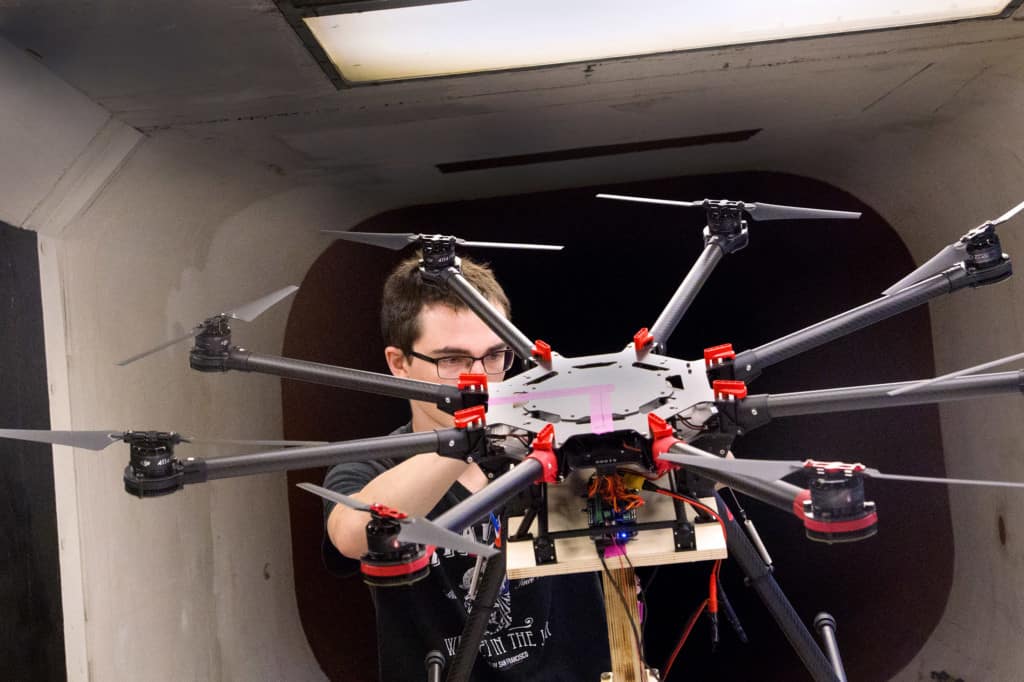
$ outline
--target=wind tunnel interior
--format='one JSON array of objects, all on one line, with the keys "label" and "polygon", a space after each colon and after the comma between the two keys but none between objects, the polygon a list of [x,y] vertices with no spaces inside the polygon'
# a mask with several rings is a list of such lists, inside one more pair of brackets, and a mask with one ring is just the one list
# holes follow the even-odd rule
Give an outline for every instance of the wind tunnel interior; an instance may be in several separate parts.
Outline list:
[{"label": "wind tunnel interior", "polygon": [[[751,224],[751,245],[719,265],[671,342],[671,354],[698,359],[704,346],[727,342],[742,350],[867,301],[962,234],[1023,200],[1024,16],[1013,17],[336,91],[269,3],[140,4],[132,13],[108,0],[69,13],[61,0],[42,0],[8,7],[0,16],[0,217],[6,253],[0,258],[0,332],[14,349],[0,359],[5,427],[69,429],[159,429],[219,438],[350,437],[384,434],[406,418],[401,402],[237,373],[200,375],[188,369],[186,343],[122,368],[113,363],[182,333],[211,314],[289,284],[304,284],[295,299],[236,329],[236,342],[252,349],[381,370],[376,293],[395,254],[353,244],[328,246],[320,228],[444,232],[471,238],[566,243],[562,254],[474,253],[493,263],[513,298],[515,322],[567,355],[619,349],[659,313],[700,249],[700,212],[597,201],[595,191],[685,199],[713,197],[866,211],[860,222]],[[124,443],[96,452],[65,447],[40,448],[0,442],[10,581],[1,583],[6,622],[35,617],[37,629],[4,640],[13,676],[48,680],[63,648],[68,679],[282,679],[367,678],[373,668],[370,608],[363,585],[321,573],[319,502],[289,484],[321,472],[251,476],[196,485],[159,499],[132,498],[123,491]],[[1023,496],[1017,491],[878,482],[866,484],[880,511],[879,535],[856,545],[828,547],[808,542],[795,519],[747,502],[777,564],[776,576],[806,622],[819,610],[832,611],[851,680],[1017,680],[1024,665]],[[777,420],[737,442],[739,457],[844,457],[894,472],[1024,481],[1020,394],[919,407]],[[1024,344],[1024,279],[956,293],[765,370],[753,390],[767,393],[932,376],[1019,352]],[[720,653],[709,657],[699,628],[677,664],[716,679],[807,678],[733,567],[725,567],[726,588],[754,642],[741,650],[726,627]],[[659,571],[651,595],[651,663],[661,666],[707,577],[700,567]],[[744,141],[647,150],[638,143],[759,129]],[[1024,254],[1024,217],[1000,227],[1003,250],[1015,260]],[[444,163],[511,158],[521,163],[442,173]],[[182,444],[179,456],[214,457],[236,451]],[[22,465],[41,486],[53,481],[54,499],[34,492]],[[53,627],[41,627],[42,590]]]}]

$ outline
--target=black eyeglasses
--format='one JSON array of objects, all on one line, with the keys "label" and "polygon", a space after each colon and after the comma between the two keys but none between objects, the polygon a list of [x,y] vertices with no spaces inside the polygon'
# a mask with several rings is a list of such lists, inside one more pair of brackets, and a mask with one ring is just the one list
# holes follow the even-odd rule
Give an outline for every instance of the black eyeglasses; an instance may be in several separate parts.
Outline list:
[{"label": "black eyeglasses", "polygon": [[515,353],[510,349],[495,350],[481,357],[475,357],[467,355],[457,355],[435,358],[410,350],[407,355],[435,364],[440,379],[458,379],[460,374],[471,373],[475,362],[480,361],[486,374],[500,374],[509,371],[514,363]]}]

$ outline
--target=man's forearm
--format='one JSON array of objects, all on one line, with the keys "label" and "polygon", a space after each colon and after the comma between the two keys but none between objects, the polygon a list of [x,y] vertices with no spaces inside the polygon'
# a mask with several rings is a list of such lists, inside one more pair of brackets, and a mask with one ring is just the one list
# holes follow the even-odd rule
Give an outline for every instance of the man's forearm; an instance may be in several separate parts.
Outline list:
[{"label": "man's forearm", "polygon": [[[432,454],[420,454],[406,460],[376,477],[352,497],[368,503],[377,503],[392,507],[412,516],[426,516],[441,499],[454,482],[466,471],[468,466],[465,462]],[[371,517],[368,513],[350,509],[336,504],[328,519],[328,534],[333,544],[342,554],[351,558],[357,558],[366,553],[365,527]]]}]

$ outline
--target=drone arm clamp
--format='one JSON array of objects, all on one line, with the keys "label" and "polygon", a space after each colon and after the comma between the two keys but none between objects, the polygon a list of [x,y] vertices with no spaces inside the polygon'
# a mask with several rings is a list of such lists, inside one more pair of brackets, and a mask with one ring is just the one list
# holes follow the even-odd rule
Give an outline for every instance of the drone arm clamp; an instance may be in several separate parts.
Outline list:
[{"label": "drone arm clamp", "polygon": [[541,430],[531,445],[531,452],[525,459],[538,462],[542,467],[540,476],[536,479],[535,483],[556,483],[558,479],[558,464],[557,457],[554,451],[554,428],[552,424],[547,424]]},{"label": "drone arm clamp", "polygon": [[673,428],[662,418],[651,411],[648,415],[648,423],[651,434],[651,456],[656,474],[660,477],[670,471],[680,469],[679,465],[661,459],[662,455],[669,451],[675,443],[683,442],[675,437]]}]

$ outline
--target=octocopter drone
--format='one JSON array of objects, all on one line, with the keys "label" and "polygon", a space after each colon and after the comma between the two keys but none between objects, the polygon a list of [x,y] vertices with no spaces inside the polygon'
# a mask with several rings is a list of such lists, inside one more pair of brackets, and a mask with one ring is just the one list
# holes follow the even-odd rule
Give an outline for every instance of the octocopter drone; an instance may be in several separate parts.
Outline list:
[{"label": "octocopter drone", "polygon": [[[558,250],[561,246],[467,241],[444,235],[328,232],[338,238],[394,249],[416,246],[422,251],[420,274],[427,283],[449,288],[528,365],[523,373],[488,386],[486,374],[462,374],[457,385],[443,385],[254,352],[233,344],[231,320],[250,321],[298,289],[291,286],[199,322],[185,334],[118,363],[128,364],[191,337],[190,366],[199,372],[254,372],[405,399],[431,402],[454,417],[452,428],[333,443],[274,441],[213,441],[277,447],[269,452],[206,459],[175,456],[175,445],[204,442],[169,431],[54,431],[0,430],[0,436],[98,450],[122,440],[131,446],[123,481],[126,491],[141,498],[169,494],[187,485],[220,478],[429,453],[480,464],[493,482],[434,520],[407,517],[401,511],[363,502],[307,483],[300,486],[331,501],[370,513],[367,534],[369,551],[361,560],[365,580],[378,585],[410,583],[425,574],[435,546],[490,557],[499,551],[459,534],[474,521],[500,508],[525,489],[543,490],[577,471],[595,471],[597,475],[638,474],[648,481],[664,477],[670,490],[693,497],[713,495],[718,482],[796,516],[812,541],[852,542],[875,534],[879,515],[864,493],[864,478],[912,480],[953,484],[1024,487],[1023,483],[887,475],[858,463],[725,459],[733,440],[779,417],[915,405],[1024,391],[1024,371],[978,372],[1024,357],[1024,353],[931,379],[779,394],[750,394],[749,385],[769,366],[959,289],[996,283],[1012,275],[1010,258],[1003,253],[995,228],[1024,210],[1024,203],[971,230],[872,301],[752,349],[736,352],[729,343],[706,348],[703,358],[684,360],[667,355],[667,341],[719,261],[748,245],[748,221],[857,219],[860,213],[730,201],[685,202],[601,194],[604,198],[705,209],[704,249],[658,318],[617,352],[575,357],[562,356],[542,340],[530,340],[463,277],[456,247]],[[834,643],[824,655],[765,570],[767,558],[756,532],[749,541],[732,516],[722,514],[729,554],[738,561],[773,614],[816,681],[843,679]],[[601,549],[628,540],[647,528],[634,514],[591,511],[586,533]],[[512,539],[530,538],[538,565],[557,562],[554,540],[559,534],[546,528],[545,494],[533,494],[523,527]],[[673,527],[678,551],[693,548],[693,526],[681,512],[675,520],[652,525]],[[781,480],[799,473],[806,487]],[[532,534],[524,531],[535,518],[541,521]],[[465,636],[462,650],[476,650]]]}]

